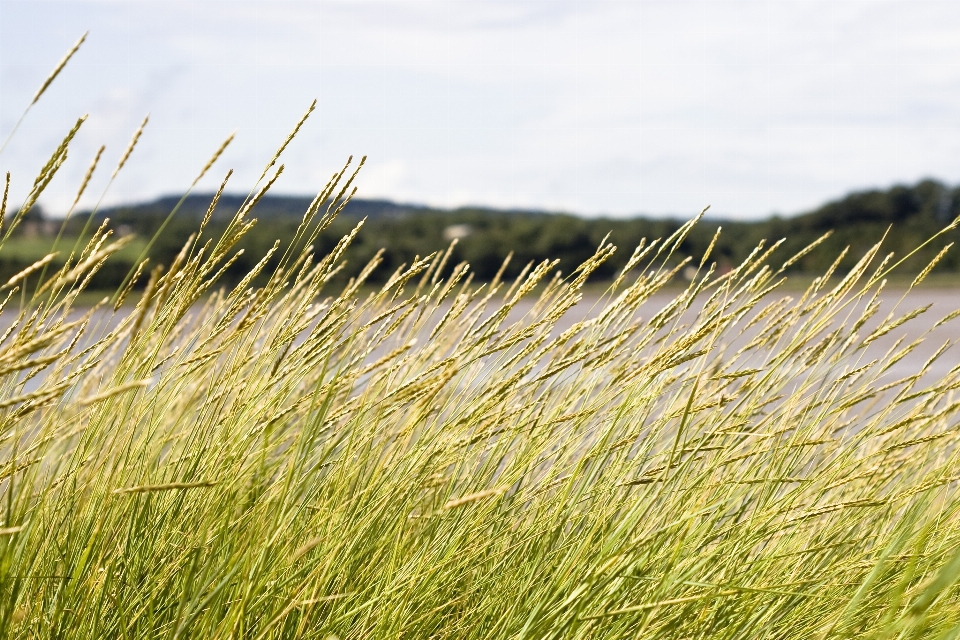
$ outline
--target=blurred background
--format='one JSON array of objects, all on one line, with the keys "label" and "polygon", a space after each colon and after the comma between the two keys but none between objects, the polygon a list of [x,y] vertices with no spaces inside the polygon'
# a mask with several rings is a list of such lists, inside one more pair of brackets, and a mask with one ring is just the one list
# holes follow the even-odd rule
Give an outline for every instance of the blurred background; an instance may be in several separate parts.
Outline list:
[{"label": "blurred background", "polygon": [[[665,233],[709,204],[711,216],[683,249],[701,251],[721,221],[729,231],[717,254],[722,264],[734,264],[760,238],[788,237],[797,248],[833,227],[838,231],[822,251],[795,268],[820,270],[848,243],[853,260],[893,222],[892,251],[907,248],[958,215],[960,196],[960,3],[955,1],[817,0],[443,0],[328,1],[234,0],[0,0],[0,140],[14,128],[41,82],[80,35],[90,30],[84,45],[0,154],[0,170],[12,172],[11,203],[22,201],[40,167],[80,114],[90,115],[70,149],[70,157],[41,199],[21,248],[0,257],[0,276],[46,250],[43,241],[67,210],[97,148],[106,144],[104,159],[78,209],[108,216],[140,237],[153,232],[223,139],[236,129],[236,140],[202,181],[154,253],[161,262],[174,253],[229,167],[236,170],[228,192],[245,196],[279,144],[314,98],[318,108],[282,158],[287,169],[256,213],[261,220],[249,257],[283,233],[347,156],[369,156],[343,229],[365,214],[371,218],[355,249],[353,264],[387,245],[389,266],[461,240],[455,257],[471,260],[480,278],[490,276],[510,249],[522,260],[559,257],[568,271],[610,231],[624,261],[640,237]],[[105,192],[110,173],[145,114],[151,118],[129,163]],[[939,267],[946,273],[960,269],[951,257]]]}]

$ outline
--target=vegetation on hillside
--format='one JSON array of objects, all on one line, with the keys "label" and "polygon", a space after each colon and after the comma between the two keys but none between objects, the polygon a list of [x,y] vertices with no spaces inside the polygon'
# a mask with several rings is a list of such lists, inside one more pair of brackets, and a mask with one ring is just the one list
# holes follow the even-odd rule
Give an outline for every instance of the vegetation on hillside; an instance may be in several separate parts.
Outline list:
[{"label": "vegetation on hillside", "polygon": [[[493,278],[508,255],[514,256],[504,275],[514,277],[530,260],[559,259],[559,268],[567,274],[589,257],[605,238],[619,246],[636,246],[642,238],[663,237],[679,230],[683,220],[638,218],[627,219],[585,218],[572,215],[473,208],[439,210],[372,200],[353,200],[346,207],[326,238],[319,238],[319,252],[330,250],[336,238],[350,230],[361,218],[367,220],[346,253],[347,263],[337,281],[356,276],[369,259],[382,248],[383,272],[371,275],[371,281],[381,283],[390,269],[446,247],[453,238],[458,240],[450,262],[468,261],[476,278],[485,282]],[[834,256],[850,247],[838,270],[843,274],[893,226],[897,231],[886,238],[884,247],[901,254],[914,248],[960,214],[960,192],[930,180],[913,185],[853,194],[804,215],[747,222],[705,218],[684,240],[678,250],[685,255],[703,254],[720,225],[724,230],[712,252],[722,271],[742,262],[761,240],[771,242],[786,238],[781,254],[793,253],[829,232],[822,251],[811,253],[791,266],[790,273],[818,274],[829,268]],[[163,198],[151,203],[110,208],[95,213],[95,220],[110,219],[114,227],[149,239],[167,222],[149,254],[158,263],[169,264],[202,218],[213,194],[189,196],[178,208],[179,198]],[[267,195],[251,213],[259,222],[241,242],[245,252],[225,276],[234,283],[265,255],[276,238],[289,242],[311,199]],[[46,254],[52,236],[59,227],[50,219],[45,225],[29,224],[0,259],[0,279],[5,279]],[[211,226],[218,231],[245,202],[242,196],[223,196]],[[913,256],[906,268],[919,269],[945,244],[956,239],[956,232],[944,236],[940,245],[927,247]],[[610,280],[629,258],[622,254],[613,256],[592,275],[595,281]],[[936,266],[943,273],[960,273],[960,257],[950,254]],[[86,222],[88,214],[81,214],[67,225],[65,233],[75,239]],[[117,286],[116,273],[98,275],[96,286],[107,289]],[[129,268],[139,254],[129,252],[115,258]],[[174,208],[178,212],[167,221]]]}]

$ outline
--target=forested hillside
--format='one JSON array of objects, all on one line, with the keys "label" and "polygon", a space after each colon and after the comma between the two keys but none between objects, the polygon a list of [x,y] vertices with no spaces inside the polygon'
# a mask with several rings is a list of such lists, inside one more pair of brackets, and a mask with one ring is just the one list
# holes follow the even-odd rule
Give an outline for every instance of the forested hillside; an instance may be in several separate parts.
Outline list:
[{"label": "forested hillside", "polygon": [[[469,262],[478,280],[491,279],[509,253],[514,253],[507,275],[516,274],[527,262],[559,257],[561,270],[567,273],[588,257],[607,234],[620,250],[594,277],[608,278],[622,266],[640,240],[666,236],[679,227],[684,219],[623,218],[585,218],[562,213],[474,208],[443,210],[379,200],[352,200],[332,227],[319,240],[318,253],[322,255],[363,218],[367,220],[347,254],[343,279],[355,274],[382,247],[385,251],[379,278],[386,278],[398,265],[447,247],[455,237],[458,241],[448,265],[464,260]],[[787,238],[779,253],[784,260],[831,229],[832,237],[791,267],[794,272],[822,273],[845,247],[851,247],[839,268],[842,273],[890,229],[884,246],[902,256],[960,214],[960,190],[929,180],[913,185],[855,193],[801,215],[745,223],[706,217],[680,246],[680,255],[699,255],[706,249],[718,226],[724,227],[713,254],[721,269],[742,261],[761,238],[771,242]],[[212,194],[188,196],[171,218],[170,214],[180,198],[168,197],[145,203],[76,214],[65,226],[56,261],[63,261],[86,225],[88,232],[107,218],[118,234],[134,234],[137,240],[94,279],[94,287],[113,288],[145,249],[150,238],[158,235],[147,251],[153,263],[169,264],[208,208]],[[265,196],[250,215],[259,222],[242,243],[244,253],[232,266],[227,276],[238,278],[257,262],[277,239],[288,241],[312,199],[308,197]],[[0,256],[0,278],[5,279],[47,254],[60,225],[35,210],[18,231],[19,236]],[[244,196],[223,195],[211,222],[213,232],[241,206]],[[908,261],[907,271],[920,269],[947,243],[957,239],[955,230]],[[936,270],[960,273],[960,253],[946,255]]]}]

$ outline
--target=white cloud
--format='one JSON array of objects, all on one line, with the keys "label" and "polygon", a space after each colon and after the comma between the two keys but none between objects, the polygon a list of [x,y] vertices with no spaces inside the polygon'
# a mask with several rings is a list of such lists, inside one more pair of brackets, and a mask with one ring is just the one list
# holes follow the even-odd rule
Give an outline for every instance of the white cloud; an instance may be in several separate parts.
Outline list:
[{"label": "white cloud", "polygon": [[[13,169],[15,194],[22,194],[48,152],[81,112],[92,114],[46,204],[54,210],[66,206],[97,145],[108,144],[107,164],[115,162],[145,112],[152,120],[135,156],[105,200],[114,202],[182,191],[229,131],[239,129],[237,141],[221,163],[236,169],[235,188],[249,185],[311,99],[320,98],[317,112],[284,158],[288,169],[277,186],[281,191],[312,194],[349,154],[370,156],[359,183],[362,195],[446,205],[471,204],[559,208],[591,214],[690,214],[710,202],[717,213],[745,216],[804,210],[847,190],[932,176],[953,182],[960,135],[960,3],[924,1],[814,0],[604,0],[320,1],[308,2],[220,0],[115,2],[0,0],[0,136],[6,136],[45,74],[81,32],[90,28],[90,39],[0,158],[0,169]],[[215,170],[201,186],[211,190],[221,179]]]}]

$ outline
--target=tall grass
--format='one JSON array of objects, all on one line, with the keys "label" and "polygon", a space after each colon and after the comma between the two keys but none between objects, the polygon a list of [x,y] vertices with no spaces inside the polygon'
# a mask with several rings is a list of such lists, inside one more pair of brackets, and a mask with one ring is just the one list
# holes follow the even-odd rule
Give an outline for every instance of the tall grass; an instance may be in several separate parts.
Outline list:
[{"label": "tall grass", "polygon": [[[350,236],[324,257],[292,248],[311,245],[342,207],[352,180],[345,167],[325,186],[305,215],[293,247],[275,247],[279,268],[262,274],[266,260],[231,290],[216,283],[238,240],[251,229],[250,210],[273,180],[260,184],[221,237],[207,238],[202,227],[167,269],[143,267],[144,290],[125,290],[86,310],[73,305],[91,275],[124,245],[105,226],[55,274],[40,265],[5,284],[0,369],[0,630],[15,638],[419,638],[955,638],[960,636],[958,448],[960,365],[932,380],[932,359],[905,378],[891,379],[891,368],[922,343],[894,339],[916,311],[875,319],[885,278],[898,263],[876,247],[842,278],[829,273],[793,297],[777,292],[788,257],[762,247],[729,273],[717,274],[708,255],[680,261],[676,251],[695,220],[670,237],[638,246],[628,266],[595,303],[584,302],[584,283],[615,248],[605,244],[574,273],[561,277],[550,262],[529,265],[515,281],[474,284],[467,264],[448,265],[449,250],[400,267],[380,289],[364,285],[377,260],[343,290],[329,290]],[[687,264],[699,269],[684,289],[664,289]],[[886,339],[892,347],[868,362],[867,348]],[[566,321],[577,304],[594,304],[592,313]]]}]

